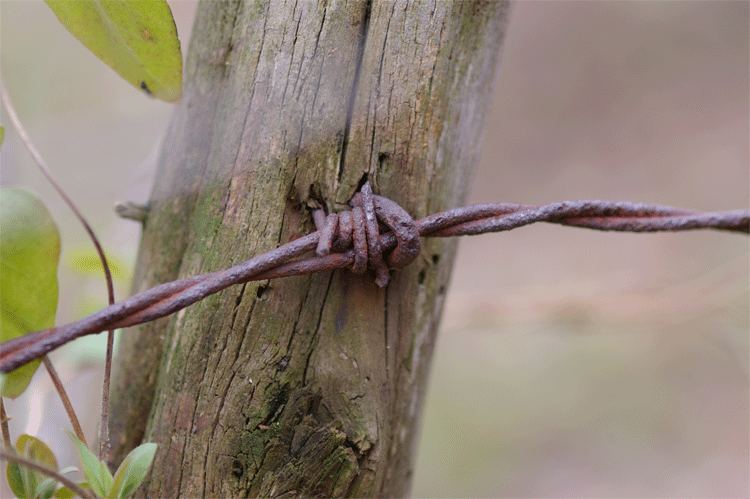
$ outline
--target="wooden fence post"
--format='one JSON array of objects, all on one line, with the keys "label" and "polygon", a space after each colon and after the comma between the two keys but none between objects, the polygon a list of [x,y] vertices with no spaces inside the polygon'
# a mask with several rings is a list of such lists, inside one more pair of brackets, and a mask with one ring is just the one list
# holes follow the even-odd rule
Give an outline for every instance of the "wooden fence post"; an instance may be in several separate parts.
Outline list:
[{"label": "wooden fence post", "polygon": [[[176,109],[163,147],[137,266],[136,291],[175,278],[223,268],[313,230],[308,207],[342,208],[366,178],[377,191],[397,201],[415,217],[461,204],[479,152],[480,136],[503,36],[508,5],[499,1],[457,1],[231,0],[200,3],[188,55],[184,96]],[[176,314],[123,335],[116,366],[112,429],[113,444],[118,458],[143,439],[160,445],[145,494],[156,497],[312,496],[400,496],[408,494],[420,413],[438,323],[455,250],[455,241],[427,240],[420,259],[395,274],[386,289],[377,288],[370,277],[344,271],[234,286]]]}]

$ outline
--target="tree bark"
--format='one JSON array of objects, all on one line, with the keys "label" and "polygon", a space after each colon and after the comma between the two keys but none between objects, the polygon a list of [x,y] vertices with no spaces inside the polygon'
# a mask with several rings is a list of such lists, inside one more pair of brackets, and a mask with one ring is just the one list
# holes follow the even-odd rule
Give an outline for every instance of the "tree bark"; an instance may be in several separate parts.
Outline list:
[{"label": "tree bark", "polygon": [[[314,230],[308,208],[324,205],[331,210],[343,209],[365,179],[416,217],[461,204],[478,154],[479,139],[505,25],[507,3],[492,1],[232,1],[200,3],[190,46],[183,99],[177,107],[164,142],[137,266],[136,291],[169,280],[230,266]],[[342,271],[235,286],[164,319],[123,335],[116,368],[112,426],[117,459],[142,440],[159,443],[152,474],[144,489],[148,496],[401,496],[409,492],[418,424],[435,337],[455,249],[452,240],[428,240],[419,259],[394,275],[385,290],[376,287],[371,276]]]}]

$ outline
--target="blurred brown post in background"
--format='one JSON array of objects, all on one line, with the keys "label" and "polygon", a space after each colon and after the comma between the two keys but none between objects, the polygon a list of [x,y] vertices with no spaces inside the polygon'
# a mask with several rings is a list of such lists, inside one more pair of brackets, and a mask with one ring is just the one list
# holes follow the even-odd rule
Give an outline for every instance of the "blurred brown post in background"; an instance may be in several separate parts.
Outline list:
[{"label": "blurred brown post in background", "polygon": [[[283,2],[269,1],[204,2],[199,6],[188,57],[185,90],[164,143],[137,265],[135,291],[172,279],[223,268],[313,230],[307,208],[324,204],[330,211],[342,208],[366,178],[415,216],[461,204],[479,152],[480,136],[504,30],[508,6],[503,2]],[[439,317],[453,259],[455,241],[428,241],[419,260],[394,276],[388,288],[378,289],[370,277],[338,272],[234,287],[161,321],[123,336],[117,364],[112,433],[117,459],[142,440],[160,444],[146,494],[153,497],[258,495],[401,496],[409,491],[420,410]]]}]

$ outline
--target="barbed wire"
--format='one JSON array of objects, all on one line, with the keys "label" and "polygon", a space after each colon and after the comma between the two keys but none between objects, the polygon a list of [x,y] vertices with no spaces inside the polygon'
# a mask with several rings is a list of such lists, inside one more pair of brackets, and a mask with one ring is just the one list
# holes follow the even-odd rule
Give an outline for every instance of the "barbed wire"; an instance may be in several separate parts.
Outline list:
[{"label": "barbed wire", "polygon": [[[376,285],[383,287],[389,282],[390,270],[407,266],[421,251],[421,237],[452,237],[506,231],[541,222],[605,231],[646,233],[710,229],[750,233],[750,209],[716,212],[697,212],[664,206],[625,202],[593,201],[566,201],[538,206],[504,203],[472,205],[436,213],[416,221],[399,205],[386,197],[375,195],[367,182],[351,201],[352,210],[326,215],[321,209],[313,212],[316,231],[227,269],[165,283],[134,295],[75,322],[28,334],[0,344],[0,371],[8,372],[79,337],[112,329],[129,327],[165,317],[230,286],[251,281],[280,278],[348,268],[357,273],[374,270]],[[300,258],[315,249],[316,256]],[[381,235],[380,225],[390,230]]]}]

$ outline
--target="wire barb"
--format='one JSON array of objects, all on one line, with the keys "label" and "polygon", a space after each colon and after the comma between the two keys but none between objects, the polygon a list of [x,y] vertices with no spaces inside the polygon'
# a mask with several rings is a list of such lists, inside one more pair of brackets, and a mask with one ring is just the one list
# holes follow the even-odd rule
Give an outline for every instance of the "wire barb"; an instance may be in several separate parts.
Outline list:
[{"label": "wire barb", "polygon": [[[144,323],[169,315],[229,286],[250,281],[271,279],[348,268],[355,273],[364,273],[368,267],[375,272],[377,285],[384,286],[388,284],[390,270],[406,266],[418,256],[421,248],[420,237],[449,237],[506,231],[541,222],[606,231],[633,232],[681,231],[700,229],[714,229],[750,234],[750,210],[703,213],[656,205],[622,202],[594,201],[567,201],[539,206],[505,203],[472,205],[436,213],[416,221],[400,206],[390,199],[373,194],[369,184],[365,184],[360,192],[351,199],[352,210],[326,216],[324,210],[315,210],[312,215],[317,230],[228,269],[162,284],[107,307],[76,322],[29,334],[0,344],[0,371],[8,372],[81,336]],[[317,254],[311,257],[300,258],[314,249]],[[381,225],[389,230],[381,234]]]}]

